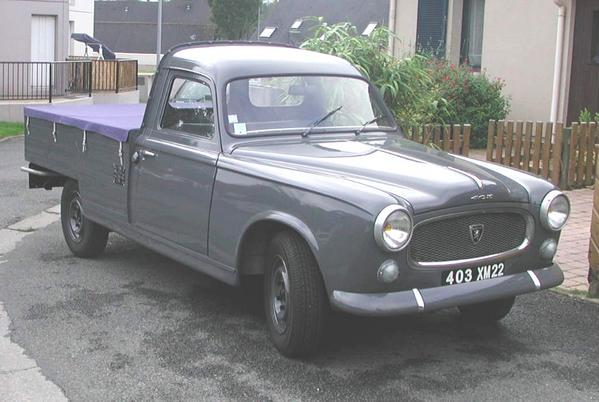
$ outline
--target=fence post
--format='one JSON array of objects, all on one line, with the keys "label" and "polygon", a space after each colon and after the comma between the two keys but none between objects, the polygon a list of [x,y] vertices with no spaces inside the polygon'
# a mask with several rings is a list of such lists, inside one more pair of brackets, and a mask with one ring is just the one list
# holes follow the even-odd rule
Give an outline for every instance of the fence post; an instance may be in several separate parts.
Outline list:
[{"label": "fence post", "polygon": [[135,60],[135,80],[136,90],[138,90],[138,62],[139,61]]},{"label": "fence post", "polygon": [[[588,280],[589,284],[589,288],[588,293],[589,297],[599,298],[599,180],[599,163],[598,163],[595,170],[595,184],[593,204],[593,210],[591,224],[591,237],[589,243],[589,252],[588,256],[589,266]],[[599,152],[599,145],[594,145],[595,153]]]},{"label": "fence post", "polygon": [[116,92],[118,95],[119,91],[119,60],[116,60]]},{"label": "fence post", "polygon": [[569,188],[568,175],[568,170],[570,159],[570,149],[572,130],[571,128],[563,128],[563,137],[561,155],[561,169],[559,183],[559,187],[564,190]]},{"label": "fence post", "polygon": [[53,63],[49,63],[49,103],[52,103],[52,79],[53,67]]},{"label": "fence post", "polygon": [[88,87],[89,85],[88,92],[88,96],[91,97],[92,95],[92,85],[93,73],[92,75],[93,64],[91,60],[87,63],[89,63],[88,74]]}]

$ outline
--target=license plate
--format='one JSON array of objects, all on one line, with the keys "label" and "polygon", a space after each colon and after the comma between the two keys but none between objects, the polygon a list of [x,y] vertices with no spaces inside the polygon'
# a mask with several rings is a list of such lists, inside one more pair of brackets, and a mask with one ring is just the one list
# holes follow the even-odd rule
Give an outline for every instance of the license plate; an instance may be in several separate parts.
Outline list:
[{"label": "license plate", "polygon": [[504,263],[500,262],[471,268],[467,268],[444,271],[442,274],[442,285],[450,285],[473,282],[500,277],[504,275]]}]

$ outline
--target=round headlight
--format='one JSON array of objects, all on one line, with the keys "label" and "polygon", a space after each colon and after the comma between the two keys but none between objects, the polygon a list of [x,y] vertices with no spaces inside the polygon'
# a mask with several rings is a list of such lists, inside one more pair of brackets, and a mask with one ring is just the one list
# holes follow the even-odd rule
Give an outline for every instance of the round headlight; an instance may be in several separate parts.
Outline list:
[{"label": "round headlight", "polygon": [[411,238],[413,225],[411,216],[406,209],[398,205],[392,205],[383,209],[379,214],[376,219],[374,227],[374,234],[377,244],[386,251],[395,252],[404,248]]},{"label": "round headlight", "polygon": [[562,229],[566,223],[570,213],[570,204],[568,199],[564,194],[556,190],[552,190],[544,198],[541,204],[540,211],[540,218],[543,225],[546,228],[553,231],[558,231]]}]

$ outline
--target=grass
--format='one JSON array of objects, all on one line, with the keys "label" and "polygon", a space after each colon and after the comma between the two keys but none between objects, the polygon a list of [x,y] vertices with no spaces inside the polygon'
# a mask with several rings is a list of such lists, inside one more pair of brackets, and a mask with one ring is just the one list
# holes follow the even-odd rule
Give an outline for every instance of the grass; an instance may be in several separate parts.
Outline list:
[{"label": "grass", "polygon": [[4,122],[0,122],[0,138],[1,138],[18,135],[23,134],[24,130],[24,127],[22,123]]}]

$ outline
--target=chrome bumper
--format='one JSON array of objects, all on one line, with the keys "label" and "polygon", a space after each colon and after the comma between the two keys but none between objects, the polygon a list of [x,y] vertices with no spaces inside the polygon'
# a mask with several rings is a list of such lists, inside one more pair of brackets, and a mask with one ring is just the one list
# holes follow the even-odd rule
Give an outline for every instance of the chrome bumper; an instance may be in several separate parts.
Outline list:
[{"label": "chrome bumper", "polygon": [[532,292],[553,287],[562,283],[564,279],[562,271],[556,263],[548,267],[491,279],[462,284],[404,291],[389,293],[354,293],[339,291],[333,291],[331,298],[332,305],[339,310],[357,315],[372,316],[389,316],[437,310],[452,307],[483,302]]}]

